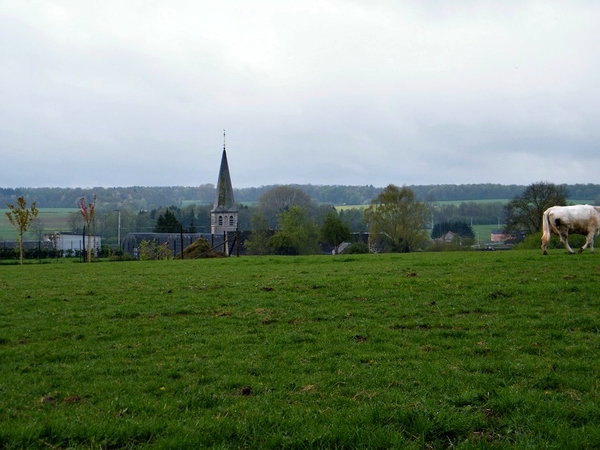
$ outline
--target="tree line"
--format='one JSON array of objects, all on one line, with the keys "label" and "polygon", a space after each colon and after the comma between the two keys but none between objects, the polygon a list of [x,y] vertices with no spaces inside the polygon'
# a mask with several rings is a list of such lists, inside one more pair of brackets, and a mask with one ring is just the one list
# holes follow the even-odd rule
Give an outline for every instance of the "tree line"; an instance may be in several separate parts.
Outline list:
[{"label": "tree line", "polygon": [[[300,189],[287,186],[279,186],[266,192],[252,205],[237,204],[238,214],[238,227],[240,231],[250,231],[260,229],[276,230],[279,226],[279,215],[295,206],[303,209],[311,220],[319,227],[330,213],[335,212],[343,223],[347,224],[352,233],[366,233],[369,225],[365,219],[365,207],[356,207],[335,209],[332,204],[325,204],[317,202]],[[200,204],[189,204],[182,207],[175,205],[162,206],[154,209],[137,211],[129,208],[123,208],[119,210],[96,211],[95,216],[94,228],[106,243],[115,244],[118,233],[119,214],[121,226],[121,237],[130,232],[175,232],[210,233],[212,205]],[[472,225],[496,224],[500,229],[505,221],[505,204],[501,202],[462,202],[458,204],[427,203],[426,227],[431,228],[437,224],[448,222],[462,222]],[[67,232],[81,233],[86,223],[80,213],[74,212],[69,215]],[[44,224],[39,222],[33,226],[40,238],[44,233]]]},{"label": "tree line", "polygon": [[[425,248],[431,240],[439,237],[450,231],[459,237],[460,244],[470,245],[474,235],[471,226],[475,224],[496,224],[507,233],[517,236],[532,235],[540,231],[542,212],[549,206],[564,205],[571,194],[566,186],[540,182],[528,186],[507,203],[499,202],[462,202],[458,204],[433,203],[420,200],[411,188],[388,185],[364,208],[352,207],[338,211],[332,204],[320,203],[298,187],[278,186],[264,192],[252,206],[239,204],[238,230],[251,232],[247,247],[251,254],[308,254],[316,251],[319,242],[325,242],[337,249],[343,240],[348,240],[351,233],[369,233],[369,251],[384,251],[407,252]],[[132,211],[129,207],[110,211],[99,211],[96,204],[97,197],[94,193],[93,203],[87,203],[84,197],[80,197],[78,203],[79,211],[71,214],[69,218],[70,232],[79,233],[84,229],[101,235],[107,244],[116,244],[117,233],[140,232],[172,233],[185,232],[209,232],[212,205],[163,206],[149,210]],[[8,204],[11,212],[7,214],[11,222],[20,232],[21,242],[23,233],[29,226],[44,231],[39,221],[16,221],[17,216],[32,217],[34,212],[26,209],[24,196],[19,196],[18,205]]]},{"label": "tree line", "polygon": [[[121,225],[121,237],[130,232],[192,232],[209,233],[211,204],[190,203],[184,206],[169,204],[146,210],[123,207],[118,210],[96,206],[94,221],[94,229],[109,244],[115,245],[117,241],[119,216]],[[238,222],[240,231],[250,231],[262,227],[268,229],[276,229],[279,224],[278,214],[294,206],[298,206],[305,209],[310,219],[318,225],[322,224],[327,214],[333,210],[333,204],[320,203],[299,188],[290,186],[277,186],[266,191],[252,204],[238,203],[239,217]],[[427,228],[431,229],[441,223],[451,222],[472,225],[496,225],[500,230],[507,224],[507,202],[497,201],[480,202],[465,201],[459,203],[425,202],[428,206]],[[365,207],[348,207],[337,210],[340,219],[355,233],[364,233],[368,231],[368,224],[365,218]],[[72,212],[68,219],[68,229],[61,230],[80,234],[85,224],[85,220],[79,212]],[[38,219],[31,228],[39,239],[46,232],[43,220]],[[422,201],[411,188],[407,188],[413,193],[415,200]],[[104,204],[103,199],[97,195],[97,205]],[[526,187],[515,198],[527,191]],[[258,213],[261,217],[260,221],[255,217]],[[255,222],[264,221],[264,226]],[[568,192],[564,186],[559,187]]]},{"label": "tree line", "polygon": [[[136,211],[156,209],[166,205],[173,205],[181,208],[191,203],[208,205],[213,203],[216,189],[214,184],[204,184],[199,186],[189,187],[176,186],[148,187],[139,186],[107,188],[103,187],[85,188],[0,188],[0,205],[15,202],[18,197],[22,196],[44,208],[72,208],[79,197],[90,197],[96,193],[98,200],[98,210],[105,211],[127,208]],[[408,186],[414,193],[416,198],[421,201],[432,202],[453,201],[496,200],[506,202],[523,192],[527,186],[515,185],[483,184],[469,184],[453,185],[414,185]],[[366,186],[322,185],[303,185],[291,184],[286,186],[301,190],[316,202],[337,205],[368,205],[383,189],[382,187]],[[568,191],[571,198],[600,204],[600,184],[563,185]],[[247,205],[251,205],[257,202],[261,196],[279,185],[234,189],[234,196],[237,202]]]}]

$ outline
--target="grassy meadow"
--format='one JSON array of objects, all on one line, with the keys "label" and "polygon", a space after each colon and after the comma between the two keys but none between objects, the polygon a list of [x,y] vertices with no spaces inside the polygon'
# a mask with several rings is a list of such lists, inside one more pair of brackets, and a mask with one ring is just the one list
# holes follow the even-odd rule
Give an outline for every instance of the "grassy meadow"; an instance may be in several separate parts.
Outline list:
[{"label": "grassy meadow", "polygon": [[[79,210],[76,208],[39,208],[38,218],[42,221],[45,232],[53,232],[58,231],[62,232],[69,231],[68,219],[70,214]],[[0,241],[6,240],[13,241],[17,238],[17,230],[9,221],[6,215],[10,210],[7,208],[0,208]],[[35,239],[35,233],[31,227],[25,234],[25,239]],[[28,208],[32,205],[27,204]]]},{"label": "grassy meadow", "polygon": [[293,257],[249,257],[187,261],[107,262],[88,264],[69,262],[0,266],[0,448],[422,448],[600,448],[600,254],[569,255],[563,250],[553,250],[544,258],[539,251],[508,251]]}]

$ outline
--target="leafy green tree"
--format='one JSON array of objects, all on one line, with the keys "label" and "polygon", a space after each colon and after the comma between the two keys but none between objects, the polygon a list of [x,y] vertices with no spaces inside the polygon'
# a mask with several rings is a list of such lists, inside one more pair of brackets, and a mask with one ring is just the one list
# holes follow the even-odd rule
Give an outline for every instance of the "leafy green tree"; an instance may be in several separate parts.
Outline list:
[{"label": "leafy green tree", "polygon": [[542,215],[545,210],[552,206],[564,206],[568,197],[568,190],[566,185],[558,185],[546,182],[538,182],[528,186],[522,194],[515,197],[506,207],[506,228],[507,232],[523,231],[528,234],[533,234],[542,230]]},{"label": "leafy green tree", "polygon": [[249,239],[245,240],[245,244],[248,254],[255,255],[263,255],[271,253],[271,247],[269,247],[269,240],[273,235],[273,233],[269,226],[263,212],[257,211],[252,217],[251,221],[252,223],[252,233]]},{"label": "leafy green tree", "polygon": [[269,246],[274,254],[281,255],[299,255],[300,251],[298,239],[289,232],[281,230],[274,235],[269,239]]},{"label": "leafy green tree", "polygon": [[319,230],[319,237],[324,242],[334,246],[334,251],[337,256],[339,247],[342,243],[350,240],[352,231],[350,227],[345,223],[341,219],[335,210],[332,210],[326,215],[324,221]]},{"label": "leafy green tree", "polygon": [[390,183],[377,197],[365,211],[365,220],[370,226],[369,245],[371,249],[377,249],[382,251],[403,252],[410,252],[421,248],[428,240],[427,234],[424,229],[429,220],[429,210],[426,204],[416,201],[414,192],[405,186],[400,188]]},{"label": "leafy green tree", "polygon": [[7,207],[11,210],[5,213],[9,221],[18,231],[19,239],[20,265],[23,265],[23,236],[30,226],[35,220],[39,212],[36,206],[36,202],[33,202],[28,210],[27,203],[23,196],[19,196],[17,199],[17,205],[7,203]]},{"label": "leafy green tree", "polygon": [[280,229],[269,240],[269,247],[277,254],[297,254],[302,255],[319,253],[318,238],[318,229],[316,225],[310,218],[306,209],[299,206],[293,206],[288,210],[281,213],[279,217]]},{"label": "leafy green tree", "polygon": [[341,220],[348,224],[351,228],[353,232],[363,233],[368,231],[368,227],[365,222],[364,215],[364,208],[352,208],[348,209],[343,209],[339,212],[339,216]]},{"label": "leafy green tree", "polygon": [[148,232],[153,230],[154,225],[154,221],[151,217],[151,215],[147,210],[139,211],[135,218],[134,223],[134,230],[139,232],[143,231]]},{"label": "leafy green tree", "polygon": [[181,223],[177,219],[174,213],[168,208],[167,208],[164,214],[159,216],[157,220],[154,232],[159,233],[176,233],[181,231],[182,227]]},{"label": "leafy green tree", "polygon": [[258,200],[258,208],[264,215],[270,227],[275,228],[278,222],[280,214],[295,206],[303,207],[307,212],[313,208],[311,197],[298,188],[287,186],[277,186],[261,195]]}]

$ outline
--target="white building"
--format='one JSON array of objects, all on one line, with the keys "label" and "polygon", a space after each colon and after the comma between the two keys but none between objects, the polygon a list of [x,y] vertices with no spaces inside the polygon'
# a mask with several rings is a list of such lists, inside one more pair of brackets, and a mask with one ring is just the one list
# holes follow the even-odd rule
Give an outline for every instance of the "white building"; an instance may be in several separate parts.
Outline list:
[{"label": "white building", "polygon": [[88,250],[88,237],[89,239],[89,245],[97,251],[95,252],[99,252],[101,247],[101,237],[97,235],[95,236],[85,236],[85,244],[83,241],[84,239],[83,234],[65,233],[57,233],[55,234],[45,235],[43,240],[52,242],[57,250],[61,250],[65,252],[71,251],[74,252],[82,251],[84,248]]}]

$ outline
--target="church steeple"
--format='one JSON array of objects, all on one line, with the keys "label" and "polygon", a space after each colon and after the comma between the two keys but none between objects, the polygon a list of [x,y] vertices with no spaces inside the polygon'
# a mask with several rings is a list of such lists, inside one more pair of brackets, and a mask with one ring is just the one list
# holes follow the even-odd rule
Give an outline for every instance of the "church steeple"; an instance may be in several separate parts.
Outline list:
[{"label": "church steeple", "polygon": [[224,131],[223,150],[221,162],[217,184],[217,188],[213,208],[211,212],[211,234],[219,234],[229,231],[237,231],[238,212],[235,208],[235,204],[225,145],[225,129]]}]

